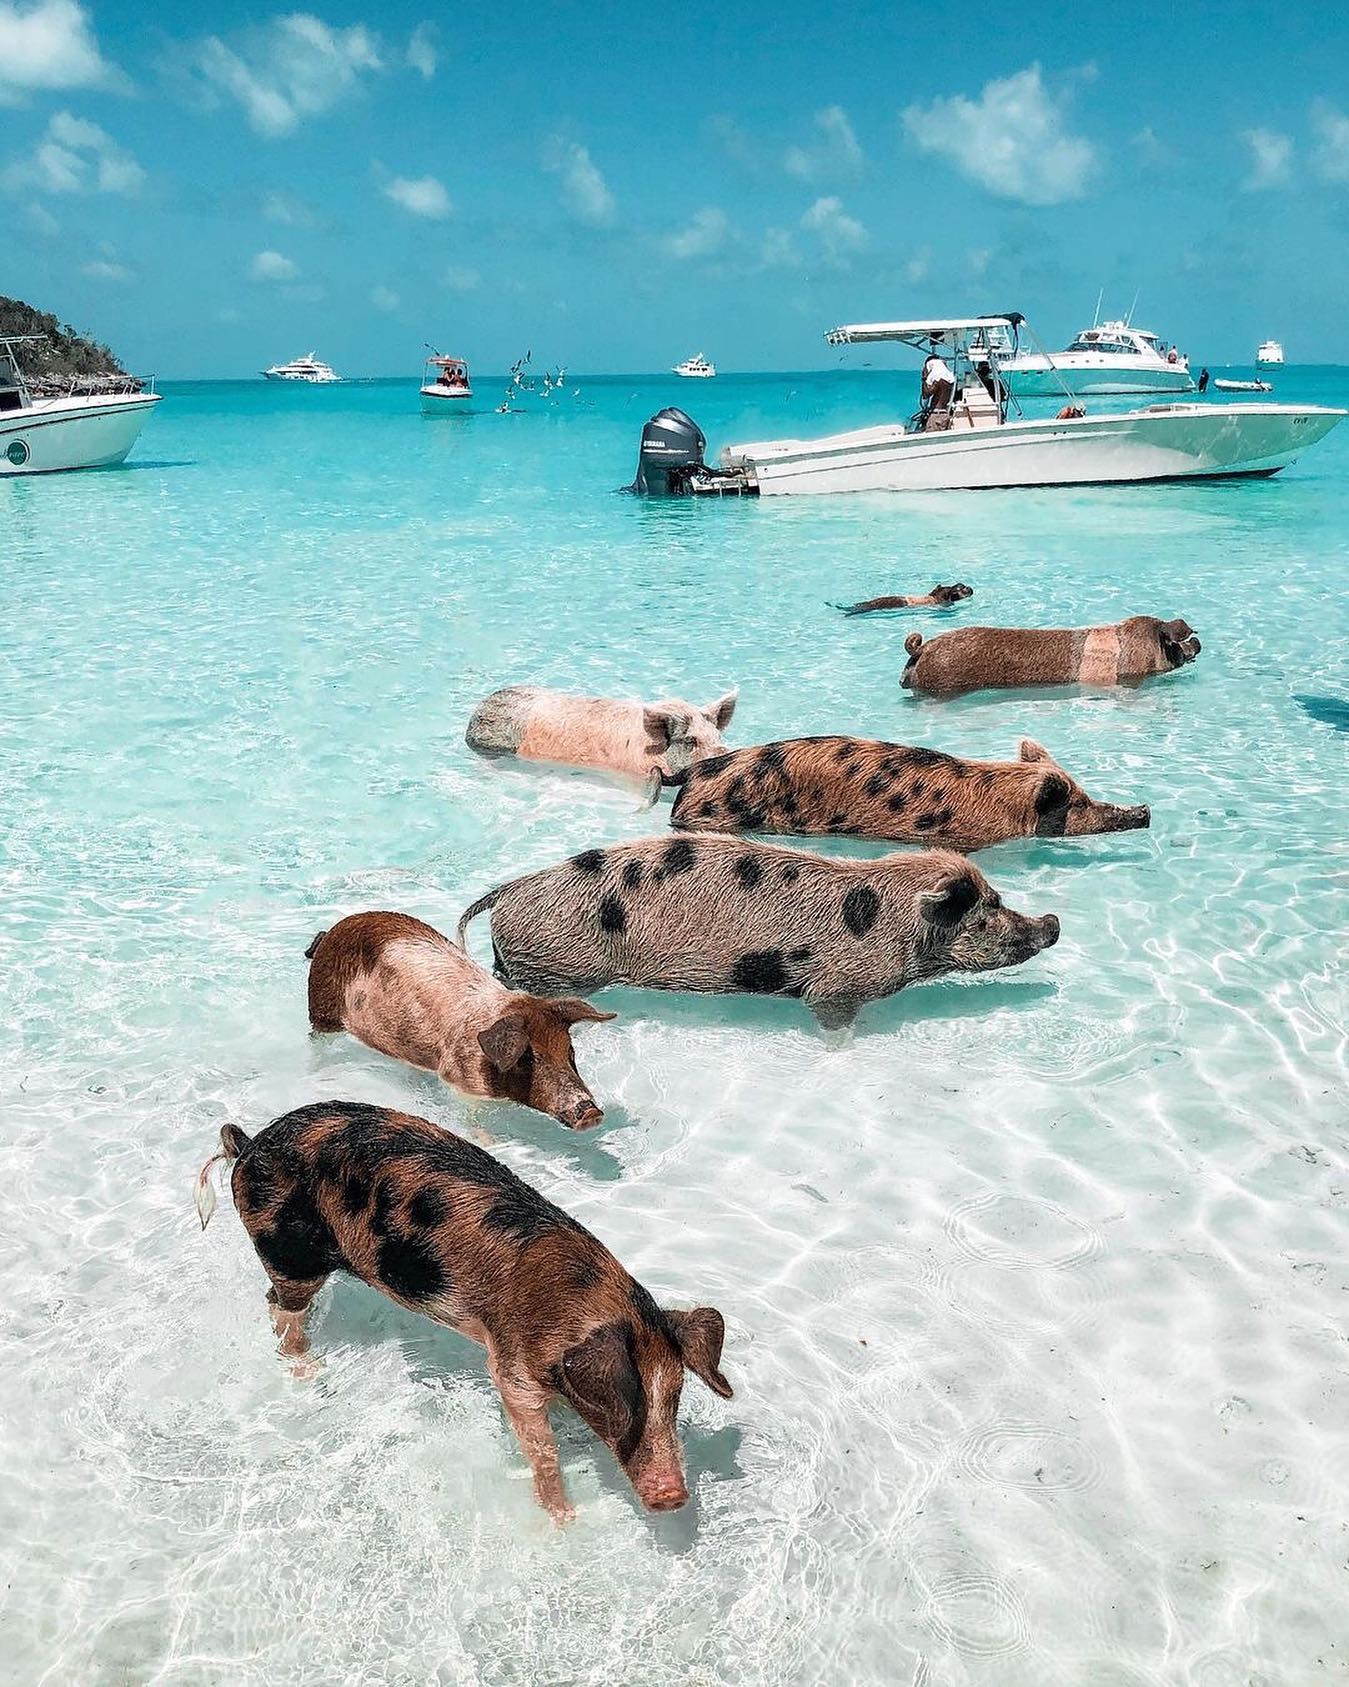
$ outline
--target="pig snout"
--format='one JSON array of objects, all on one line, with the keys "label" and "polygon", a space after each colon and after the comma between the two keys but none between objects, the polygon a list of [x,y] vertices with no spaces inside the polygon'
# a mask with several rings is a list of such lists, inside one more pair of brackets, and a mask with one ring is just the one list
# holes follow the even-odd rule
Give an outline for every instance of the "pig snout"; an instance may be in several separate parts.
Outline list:
[{"label": "pig snout", "polygon": [[1150,807],[1145,804],[1130,806],[1101,803],[1093,805],[1082,814],[1080,823],[1075,825],[1076,815],[1070,810],[1067,831],[1069,835],[1105,833],[1149,828],[1151,820]]},{"label": "pig snout", "polygon": [[590,1092],[584,1089],[561,1097],[552,1114],[561,1124],[573,1130],[582,1131],[592,1128],[602,1121],[603,1113]]},{"label": "pig snout", "polygon": [[689,1496],[686,1482],[681,1471],[676,1467],[643,1478],[640,1483],[634,1485],[639,1499],[646,1509],[661,1512],[678,1510],[687,1503]]},{"label": "pig snout", "polygon": [[1113,819],[1109,830],[1121,830],[1144,829],[1150,827],[1151,818],[1150,807],[1144,803],[1130,807],[1121,807],[1113,811]]},{"label": "pig snout", "polygon": [[1027,924],[1032,928],[1033,946],[1030,953],[1036,953],[1057,943],[1060,935],[1060,920],[1055,914],[1047,914],[1037,919],[1028,919]]}]

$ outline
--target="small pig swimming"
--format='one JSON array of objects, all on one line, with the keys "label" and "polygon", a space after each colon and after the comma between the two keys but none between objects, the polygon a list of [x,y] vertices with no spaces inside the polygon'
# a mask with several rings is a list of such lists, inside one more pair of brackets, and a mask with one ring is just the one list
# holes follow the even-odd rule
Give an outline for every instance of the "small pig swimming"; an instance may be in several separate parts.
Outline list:
[{"label": "small pig swimming", "polygon": [[882,596],[849,605],[835,605],[849,616],[892,610],[927,608],[950,608],[973,595],[973,589],[963,582],[950,585],[935,585],[926,595],[902,595]]},{"label": "small pig swimming", "polygon": [[659,790],[659,781],[683,770],[705,756],[719,753],[725,746],[721,736],[734,714],[738,693],[735,689],[703,708],[678,699],[649,703],[577,696],[537,687],[511,686],[493,693],[476,706],[465,734],[468,747],[488,756],[514,755],[525,759],[604,771],[643,783],[652,799]]},{"label": "small pig swimming", "polygon": [[565,862],[506,884],[475,901],[458,923],[459,942],[475,915],[489,908],[496,967],[501,976],[543,995],[570,990],[584,995],[615,983],[669,990],[780,995],[802,998],[826,1028],[848,1025],[863,1002],[889,995],[918,980],[956,971],[981,971],[1019,964],[1057,941],[1060,923],[1052,913],[1036,919],[1008,910],[981,872],[962,857],[944,852],[893,854],[874,861],[827,858],[721,834],[692,838],[659,837],[584,852]]},{"label": "small pig swimming", "polygon": [[806,835],[836,835],[944,846],[968,852],[1016,837],[1085,835],[1148,827],[1151,814],[1146,806],[1126,807],[1094,801],[1034,740],[1022,740],[1018,762],[967,761],[932,750],[846,736],[800,738],[732,752],[700,762],[681,776],[670,825],[682,831],[744,831]]},{"label": "small pig swimming", "polygon": [[1173,670],[1193,661],[1201,651],[1200,642],[1183,618],[1165,622],[1150,616],[1135,616],[1112,625],[1074,629],[1039,629],[966,627],[942,634],[926,643],[916,631],[904,640],[909,659],[902,676],[903,687],[945,697],[983,688],[1011,688],[1076,684],[1095,686],[1134,685],[1149,676]]},{"label": "small pig swimming", "polygon": [[576,1068],[570,1028],[581,1022],[607,1021],[617,1017],[582,1000],[544,999],[509,991],[434,928],[413,917],[392,911],[351,915],[315,937],[305,955],[311,960],[308,989],[310,1023],[316,1032],[346,1031],[382,1053],[429,1071],[465,1094],[517,1101],[579,1131],[599,1123],[603,1115]]},{"label": "small pig swimming", "polygon": [[210,1175],[217,1160],[232,1160],[232,1197],[272,1285],[266,1298],[281,1349],[302,1375],[309,1346],[305,1328],[315,1297],[333,1271],[345,1271],[402,1305],[481,1344],[512,1428],[531,1467],[536,1498],[560,1523],[571,1516],[548,1412],[549,1401],[560,1394],[614,1453],[642,1504],[653,1510],[677,1510],[688,1498],[676,1417],[686,1368],[725,1399],[733,1390],[720,1370],[724,1318],[710,1306],[682,1312],[662,1309],[594,1236],[482,1149],[422,1119],[372,1105],[334,1101],[304,1107],[280,1117],[252,1138],[232,1123],[221,1128],[222,1149],[203,1166],[196,1183],[197,1209],[204,1229],[216,1204]]}]

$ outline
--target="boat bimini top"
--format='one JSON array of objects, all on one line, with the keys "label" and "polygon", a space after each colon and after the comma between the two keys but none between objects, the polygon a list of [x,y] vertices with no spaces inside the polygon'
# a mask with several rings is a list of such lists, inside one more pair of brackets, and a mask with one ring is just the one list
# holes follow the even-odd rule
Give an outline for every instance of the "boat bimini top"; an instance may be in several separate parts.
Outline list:
[{"label": "boat bimini top", "polygon": [[987,331],[1002,331],[999,337],[1010,336],[1013,342],[1025,320],[1021,313],[1011,312],[1005,314],[961,319],[940,319],[845,325],[826,332],[825,339],[832,346],[893,341],[904,343],[918,350],[926,350],[934,341],[957,349],[980,337],[987,338]]}]

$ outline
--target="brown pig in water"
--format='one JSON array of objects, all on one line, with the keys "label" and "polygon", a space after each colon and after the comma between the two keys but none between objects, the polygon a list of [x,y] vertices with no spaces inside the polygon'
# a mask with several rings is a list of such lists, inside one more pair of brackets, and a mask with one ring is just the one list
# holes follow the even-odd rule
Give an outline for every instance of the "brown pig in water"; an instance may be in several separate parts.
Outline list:
[{"label": "brown pig in water", "polygon": [[738,693],[734,690],[703,708],[678,699],[649,703],[577,696],[537,687],[513,686],[496,691],[476,706],[465,734],[468,747],[488,756],[512,755],[529,760],[603,771],[642,783],[654,800],[660,780],[682,771],[707,755],[717,754],[725,747],[722,736],[734,713]]},{"label": "brown pig in water", "polygon": [[210,1171],[217,1160],[234,1161],[231,1186],[234,1202],[272,1285],[266,1298],[282,1350],[302,1376],[312,1368],[305,1326],[315,1297],[331,1273],[344,1270],[396,1302],[482,1344],[508,1419],[531,1467],[537,1500],[560,1522],[571,1516],[548,1412],[549,1401],[560,1394],[613,1452],[643,1505],[662,1512],[683,1506],[688,1494],[676,1417],[686,1368],[725,1399],[733,1393],[720,1368],[724,1320],[711,1306],[684,1311],[663,1310],[594,1236],[484,1150],[422,1119],[367,1104],[333,1101],[302,1107],[276,1120],[252,1138],[232,1123],[222,1127],[222,1148],[197,1175],[196,1198],[203,1229],[216,1205]]},{"label": "brown pig in water", "polygon": [[892,854],[877,860],[838,859],[718,834],[693,838],[658,837],[585,852],[567,861],[503,885],[474,902],[458,923],[459,942],[474,915],[490,908],[493,946],[499,975],[543,995],[571,991],[584,995],[614,983],[666,990],[758,993],[802,998],[825,1027],[847,1026],[862,1003],[891,994],[915,981],[957,971],[981,971],[1019,964],[1057,941],[1060,923],[1052,913],[1036,919],[1009,910],[977,867],[951,853]]},{"label": "brown pig in water", "polygon": [[915,631],[904,640],[909,659],[902,677],[903,687],[937,696],[949,696],[985,688],[1012,688],[1077,684],[1105,687],[1136,684],[1150,675],[1168,672],[1193,661],[1201,651],[1200,642],[1183,618],[1165,622],[1150,616],[1135,616],[1112,625],[1074,629],[1039,629],[967,627],[944,633],[926,643]]},{"label": "brown pig in water", "polygon": [[579,1022],[606,1021],[617,1017],[582,1000],[546,999],[511,992],[431,926],[400,912],[369,912],[349,916],[315,938],[306,953],[311,962],[308,987],[310,1023],[316,1032],[346,1031],[382,1053],[437,1074],[444,1082],[469,1095],[511,1100],[551,1116],[573,1130],[598,1125],[603,1115],[576,1068],[570,1029]]},{"label": "brown pig in water", "polygon": [[952,608],[959,602],[973,596],[973,589],[963,582],[950,585],[935,585],[926,595],[902,595],[882,596],[849,605],[834,605],[850,616],[884,611],[923,608]]},{"label": "brown pig in water", "polygon": [[676,781],[681,786],[670,813],[671,825],[680,831],[732,831],[849,836],[977,850],[1013,837],[1076,836],[1148,827],[1151,813],[1146,806],[1126,807],[1095,801],[1034,740],[1023,740],[1017,762],[968,761],[932,750],[845,736],[794,739],[735,751],[699,763]]}]

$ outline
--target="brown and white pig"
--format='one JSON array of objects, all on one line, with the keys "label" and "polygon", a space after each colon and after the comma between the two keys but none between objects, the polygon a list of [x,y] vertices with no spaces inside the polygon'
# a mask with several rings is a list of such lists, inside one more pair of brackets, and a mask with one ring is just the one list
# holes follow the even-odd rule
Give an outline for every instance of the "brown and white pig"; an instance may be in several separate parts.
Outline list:
[{"label": "brown and white pig", "polygon": [[603,1114],[577,1070],[571,1034],[574,1025],[616,1018],[582,1000],[540,998],[509,990],[430,925],[400,912],[369,912],[349,916],[315,938],[305,954],[310,960],[308,996],[311,1027],[318,1032],[346,1031],[382,1053],[429,1071],[467,1095],[511,1100],[551,1116],[572,1129],[583,1130],[599,1123]]},{"label": "brown and white pig", "polygon": [[909,659],[903,674],[903,687],[937,696],[948,696],[985,688],[1012,688],[1077,684],[1104,687],[1136,684],[1151,675],[1168,672],[1193,661],[1201,651],[1200,642],[1183,618],[1165,622],[1150,616],[1134,616],[1112,625],[1078,629],[962,628],[942,634],[925,644],[921,634],[911,633],[904,642]]},{"label": "brown and white pig", "polygon": [[860,1005],[920,980],[955,971],[981,971],[1019,964],[1057,941],[1060,921],[1052,914],[1034,919],[1009,910],[979,870],[961,856],[943,852],[893,854],[873,861],[829,858],[730,836],[705,835],[693,838],[658,837],[584,852],[562,863],[503,885],[474,902],[459,921],[459,941],[475,915],[489,908],[497,971],[506,979],[544,995],[572,991],[584,995],[616,983],[657,989],[721,993],[745,992],[802,998],[826,1028],[849,1025]]},{"label": "brown and white pig", "polygon": [[292,1110],[252,1137],[231,1123],[221,1129],[222,1146],[197,1175],[196,1198],[203,1229],[216,1205],[210,1174],[216,1161],[233,1160],[232,1197],[272,1285],[266,1297],[282,1351],[304,1375],[309,1346],[305,1328],[315,1297],[333,1271],[345,1271],[398,1303],[482,1344],[509,1422],[530,1465],[537,1499],[560,1523],[571,1516],[548,1412],[549,1401],[560,1394],[615,1454],[643,1506],[660,1511],[679,1508],[689,1498],[676,1418],[686,1368],[724,1399],[733,1392],[720,1367],[725,1321],[711,1306],[684,1311],[663,1310],[594,1236],[484,1150],[421,1118],[367,1104],[333,1101]]},{"label": "brown and white pig", "polygon": [[882,596],[859,602],[849,606],[837,605],[848,616],[884,611],[923,608],[950,608],[973,595],[973,589],[963,582],[950,585],[935,585],[927,594]]},{"label": "brown and white pig", "polygon": [[476,706],[466,731],[467,746],[487,756],[505,756],[602,771],[639,782],[653,801],[662,781],[725,748],[722,736],[734,713],[738,695],[735,689],[703,708],[678,699],[648,703],[577,696],[538,687],[514,686],[496,691]]},{"label": "brown and white pig", "polygon": [[968,761],[932,750],[846,736],[800,738],[732,752],[701,762],[684,774],[670,815],[671,825],[680,831],[751,832],[844,836],[945,846],[968,852],[1017,837],[1086,835],[1148,827],[1151,814],[1146,806],[1126,807],[1094,801],[1035,741],[1023,739],[1016,762]]}]

